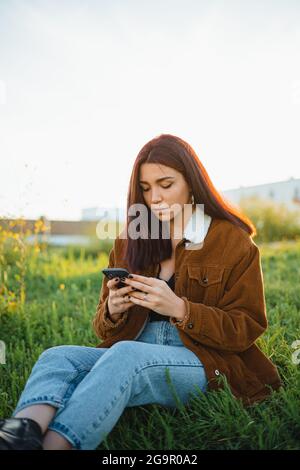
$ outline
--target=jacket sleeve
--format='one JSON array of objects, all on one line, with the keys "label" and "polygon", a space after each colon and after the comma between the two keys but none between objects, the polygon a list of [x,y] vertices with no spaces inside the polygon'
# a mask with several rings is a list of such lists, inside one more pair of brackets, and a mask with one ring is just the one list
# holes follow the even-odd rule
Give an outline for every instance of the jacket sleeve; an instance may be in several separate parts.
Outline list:
[{"label": "jacket sleeve", "polygon": [[169,321],[200,343],[216,349],[234,352],[241,352],[249,348],[255,341],[267,328],[268,324],[266,314],[266,308],[260,254],[257,245],[252,242],[250,246],[232,270],[225,286],[224,293],[218,304],[218,307],[207,306],[201,303],[190,302],[186,297],[182,297],[185,303],[187,312],[185,319],[181,324],[171,320]]},{"label": "jacket sleeve", "polygon": [[[125,311],[120,319],[116,321],[112,321],[109,316],[108,303],[108,299],[109,289],[107,286],[108,279],[103,274],[102,282],[98,304],[96,309],[96,313],[92,321],[92,325],[95,332],[98,337],[104,340],[118,333],[123,326],[126,322],[128,317],[128,310]],[[109,261],[108,268],[114,267],[115,258],[114,254],[115,250],[115,245],[111,250],[109,254]]]}]

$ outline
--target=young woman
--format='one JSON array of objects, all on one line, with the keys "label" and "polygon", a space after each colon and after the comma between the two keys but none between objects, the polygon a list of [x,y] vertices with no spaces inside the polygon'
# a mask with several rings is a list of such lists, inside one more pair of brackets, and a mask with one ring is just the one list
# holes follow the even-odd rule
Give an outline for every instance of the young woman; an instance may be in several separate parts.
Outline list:
[{"label": "young woman", "polygon": [[[133,166],[128,195],[126,228],[116,239],[109,257],[109,267],[126,267],[133,277],[123,280],[126,286],[118,288],[119,280],[103,278],[96,314],[93,319],[93,328],[102,342],[95,347],[68,345],[52,347],[42,353],[34,366],[12,416],[0,422],[0,448],[95,449],[115,426],[126,407],[155,403],[172,408],[180,402],[187,404],[193,395],[219,389],[227,382],[233,395],[247,406],[262,400],[282,385],[277,369],[255,344],[256,339],[267,329],[264,289],[259,250],[252,238],[256,230],[249,219],[226,201],[216,190],[195,152],[184,140],[170,134],[163,134],[149,141],[140,151]],[[137,216],[129,211],[136,204],[141,204],[143,208]]]}]

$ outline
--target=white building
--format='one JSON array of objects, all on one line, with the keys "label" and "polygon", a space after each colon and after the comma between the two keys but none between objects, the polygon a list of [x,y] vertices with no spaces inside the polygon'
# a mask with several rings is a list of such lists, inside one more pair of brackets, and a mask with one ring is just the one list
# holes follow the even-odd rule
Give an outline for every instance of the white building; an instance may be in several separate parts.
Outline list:
[{"label": "white building", "polygon": [[271,200],[277,203],[282,203],[286,205],[288,209],[294,210],[296,209],[300,209],[300,179],[290,178],[289,180],[246,187],[241,186],[238,188],[230,190],[220,191],[228,200],[234,204],[239,204],[241,197],[245,197],[258,196],[258,197]]}]

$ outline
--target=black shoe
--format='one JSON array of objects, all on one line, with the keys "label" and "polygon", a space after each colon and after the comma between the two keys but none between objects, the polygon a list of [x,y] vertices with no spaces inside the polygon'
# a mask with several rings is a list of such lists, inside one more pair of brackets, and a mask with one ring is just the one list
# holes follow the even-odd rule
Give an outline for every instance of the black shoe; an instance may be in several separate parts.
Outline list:
[{"label": "black shoe", "polygon": [[0,420],[0,450],[43,450],[42,442],[43,438],[42,430],[39,424],[34,420],[27,418],[9,418]]}]

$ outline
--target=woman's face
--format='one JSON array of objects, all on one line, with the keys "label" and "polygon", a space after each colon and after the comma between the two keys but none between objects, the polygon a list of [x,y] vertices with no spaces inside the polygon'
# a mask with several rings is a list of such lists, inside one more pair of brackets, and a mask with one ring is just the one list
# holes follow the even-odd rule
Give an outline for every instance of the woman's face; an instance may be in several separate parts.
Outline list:
[{"label": "woman's face", "polygon": [[[167,220],[171,220],[183,210],[185,204],[189,204],[191,201],[191,192],[186,181],[181,173],[170,167],[161,164],[151,163],[143,163],[140,168],[139,182],[144,198],[145,203],[161,221]],[[168,208],[160,212],[155,210],[157,208]],[[174,204],[176,205],[171,212],[169,208]]]}]

